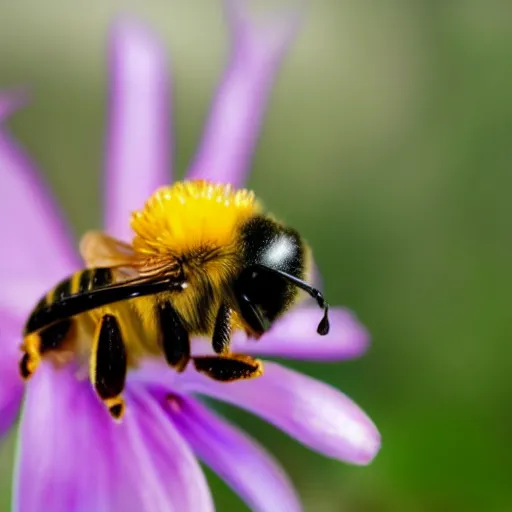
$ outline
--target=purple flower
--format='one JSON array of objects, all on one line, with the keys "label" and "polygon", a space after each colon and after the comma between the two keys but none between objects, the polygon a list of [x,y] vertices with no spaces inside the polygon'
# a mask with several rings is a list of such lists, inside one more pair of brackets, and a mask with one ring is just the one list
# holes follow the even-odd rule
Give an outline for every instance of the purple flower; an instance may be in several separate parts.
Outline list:
[{"label": "purple flower", "polygon": [[[0,267],[0,323],[2,347],[0,362],[0,434],[12,427],[23,399],[14,491],[14,510],[25,512],[45,510],[69,512],[76,511],[206,511],[215,508],[197,457],[213,469],[256,511],[301,510],[300,503],[283,470],[261,446],[203,405],[198,394],[229,402],[257,414],[315,451],[355,464],[368,464],[380,449],[380,436],[369,418],[345,395],[329,386],[270,361],[266,363],[263,377],[230,384],[216,383],[194,371],[192,365],[180,375],[163,363],[149,362],[129,373],[125,390],[127,410],[122,424],[115,424],[94,393],[88,379],[79,377],[68,365],[58,370],[51,364],[42,363],[24,390],[18,370],[20,335],[24,321],[36,300],[59,280],[82,266],[67,229],[32,163],[3,126],[3,121],[24,101],[18,94],[0,94],[0,236],[3,246]],[[110,46],[111,86],[106,168],[105,229],[111,235],[129,240],[129,212],[140,207],[157,187],[168,182],[171,159],[168,75],[163,51],[153,36],[133,22],[120,21],[114,29]],[[273,18],[260,25],[237,3],[230,3],[228,12],[235,45],[217,93],[199,149],[187,175],[243,186],[272,83],[297,26],[297,18]],[[368,334],[349,311],[332,307],[330,335],[317,336],[318,309],[305,304],[289,312],[257,344],[239,336],[232,341],[237,352],[295,359],[340,360],[361,355],[367,346]]]}]

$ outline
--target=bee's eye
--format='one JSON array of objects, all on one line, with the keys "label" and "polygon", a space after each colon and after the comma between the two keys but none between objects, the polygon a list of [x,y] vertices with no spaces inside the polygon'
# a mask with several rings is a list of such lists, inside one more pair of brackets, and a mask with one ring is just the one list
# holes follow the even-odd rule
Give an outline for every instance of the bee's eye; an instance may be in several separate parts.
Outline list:
[{"label": "bee's eye", "polygon": [[269,328],[270,324],[269,320],[262,305],[265,300],[265,291],[262,287],[261,275],[259,271],[253,268],[249,268],[242,272],[236,281],[234,287],[235,296],[238,304],[238,309],[241,316],[253,333],[259,335],[264,333]]},{"label": "bee's eye", "polygon": [[291,296],[295,291],[293,287],[278,275],[262,268],[249,267],[241,273],[234,286],[235,295],[238,302],[240,313],[244,319],[249,325],[253,331],[262,333],[269,328],[271,324],[286,308],[289,302]]},{"label": "bee's eye", "polygon": [[236,289],[249,298],[253,302],[259,305],[264,303],[273,286],[274,276],[259,269],[249,268],[242,272],[237,281],[236,285]]},{"label": "bee's eye", "polygon": [[235,295],[237,299],[239,312],[242,318],[246,323],[254,334],[260,335],[269,329],[270,323],[267,317],[263,313],[260,307],[256,304],[246,295],[241,293]]}]

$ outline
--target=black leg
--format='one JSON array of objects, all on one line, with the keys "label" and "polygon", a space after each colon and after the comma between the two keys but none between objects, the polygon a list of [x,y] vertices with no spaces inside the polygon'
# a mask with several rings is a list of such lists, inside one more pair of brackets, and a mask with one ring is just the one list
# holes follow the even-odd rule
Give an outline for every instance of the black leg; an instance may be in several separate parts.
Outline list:
[{"label": "black leg", "polygon": [[217,315],[212,338],[212,344],[214,351],[218,354],[225,354],[229,352],[229,348],[231,333],[231,316],[232,310],[226,304],[222,304],[219,309]]},{"label": "black leg", "polygon": [[91,359],[91,381],[99,397],[105,404],[114,419],[120,419],[124,412],[124,401],[121,396],[124,388],[127,370],[127,356],[119,323],[115,317],[107,314],[101,320],[96,333]]},{"label": "black leg", "polygon": [[157,313],[161,336],[161,344],[167,363],[179,372],[183,371],[186,367],[190,359],[190,345],[189,334],[183,325],[180,317],[170,302],[169,301],[158,305]]},{"label": "black leg", "polygon": [[228,354],[230,355],[210,356],[198,356],[193,358],[194,364],[197,371],[206,375],[216,381],[229,382],[257,377],[263,375],[263,367],[261,361],[245,355],[239,354]]}]

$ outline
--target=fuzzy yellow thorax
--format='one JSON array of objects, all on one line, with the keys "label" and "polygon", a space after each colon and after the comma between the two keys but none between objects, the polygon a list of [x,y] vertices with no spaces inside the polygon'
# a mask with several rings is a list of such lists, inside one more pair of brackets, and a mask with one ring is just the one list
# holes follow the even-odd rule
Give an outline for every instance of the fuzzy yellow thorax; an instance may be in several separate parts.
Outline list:
[{"label": "fuzzy yellow thorax", "polygon": [[233,236],[238,226],[260,210],[260,206],[252,192],[244,189],[234,190],[229,184],[215,184],[202,180],[181,182],[160,188],[149,198],[142,210],[134,212],[131,219],[131,226],[135,233],[133,248],[140,254],[147,256],[163,256],[167,254],[177,257],[189,254],[199,250],[225,247],[233,244]]}]

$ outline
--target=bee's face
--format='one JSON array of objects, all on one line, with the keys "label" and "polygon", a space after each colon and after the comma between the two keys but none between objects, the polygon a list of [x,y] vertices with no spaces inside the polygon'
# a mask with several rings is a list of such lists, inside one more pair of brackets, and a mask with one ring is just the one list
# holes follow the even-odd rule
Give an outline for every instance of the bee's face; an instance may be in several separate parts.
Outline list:
[{"label": "bee's face", "polygon": [[304,245],[298,233],[291,229],[283,227],[267,217],[259,216],[253,218],[243,226],[242,233],[244,267],[234,283],[234,290],[240,314],[253,333],[260,334],[269,328],[273,321],[288,309],[298,294],[295,286],[272,271],[272,269],[279,270],[299,279],[303,279],[305,271],[305,264]]}]

